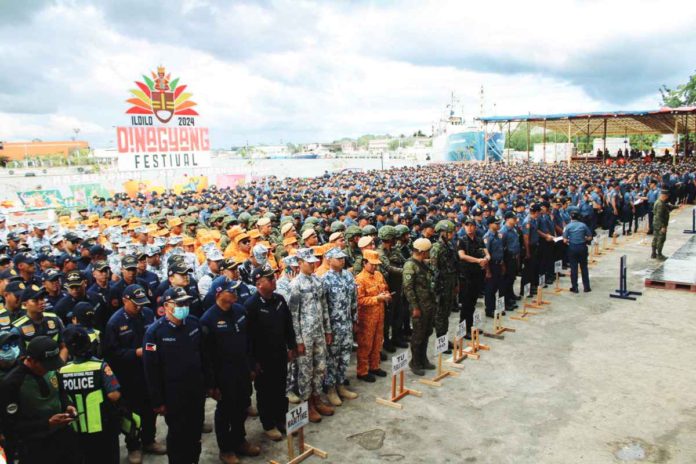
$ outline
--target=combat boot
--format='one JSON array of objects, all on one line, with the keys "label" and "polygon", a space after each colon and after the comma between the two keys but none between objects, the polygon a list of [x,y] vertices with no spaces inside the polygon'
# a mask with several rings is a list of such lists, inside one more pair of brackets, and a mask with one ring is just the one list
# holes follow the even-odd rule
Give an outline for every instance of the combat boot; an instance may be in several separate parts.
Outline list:
[{"label": "combat boot", "polygon": [[651,259],[655,259],[657,258],[656,249],[655,247],[652,247]]},{"label": "combat boot", "polygon": [[420,348],[417,348],[412,345],[411,350],[411,361],[409,362],[409,366],[414,375],[421,376],[425,375],[424,369],[423,371],[422,361],[420,353]]},{"label": "combat boot", "polygon": [[314,395],[314,402],[315,408],[318,413],[323,416],[332,416],[334,413],[334,408],[327,404],[322,401],[319,395]]},{"label": "combat boot", "polygon": [[327,394],[327,398],[332,406],[341,406],[342,402],[337,393],[335,387],[331,387],[328,391]]},{"label": "combat boot", "polygon": [[308,403],[308,411],[309,421],[315,423],[321,422],[322,418],[320,414],[317,411],[315,405],[315,400],[313,396],[309,398]]},{"label": "combat boot", "polygon": [[423,347],[422,346],[420,351],[421,355],[421,364],[424,370],[432,370],[436,369],[436,366],[429,361],[427,355],[427,345]]},{"label": "combat boot", "polygon": [[291,403],[295,404],[299,404],[301,401],[300,399],[294,392],[290,391],[287,395],[288,401]]},{"label": "combat boot", "polygon": [[344,385],[340,385],[337,387],[337,391],[341,398],[345,399],[350,400],[358,398],[358,394],[350,390],[345,386]]}]

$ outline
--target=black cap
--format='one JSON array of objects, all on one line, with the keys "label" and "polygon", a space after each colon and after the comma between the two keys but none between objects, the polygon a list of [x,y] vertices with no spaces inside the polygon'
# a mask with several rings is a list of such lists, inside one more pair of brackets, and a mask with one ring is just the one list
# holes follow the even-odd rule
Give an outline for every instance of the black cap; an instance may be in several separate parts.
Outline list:
[{"label": "black cap", "polygon": [[511,211],[507,211],[506,213],[505,211],[504,218],[505,220],[513,218],[517,218],[516,217],[515,213]]},{"label": "black cap", "polygon": [[488,220],[488,224],[499,224],[500,222],[500,218],[496,216],[491,216]]},{"label": "black cap", "polygon": [[63,277],[64,274],[56,269],[51,268],[47,270],[46,270],[43,275],[43,281],[54,281],[58,280]]},{"label": "black cap", "polygon": [[223,292],[230,292],[236,294],[239,286],[240,286],[241,282],[233,280],[225,279],[222,284],[214,288],[216,294]]},{"label": "black cap", "polygon": [[61,269],[66,261],[70,261],[75,262],[75,258],[69,254],[67,253],[62,253],[56,257],[55,261],[57,266],[61,267]]},{"label": "black cap", "polygon": [[16,280],[22,281],[22,278],[13,267],[0,272],[0,280],[7,280],[11,281]]},{"label": "black cap", "polygon": [[13,260],[6,254],[0,254],[0,265],[4,265],[8,264]]},{"label": "black cap", "polygon": [[68,350],[71,355],[80,355],[89,351],[91,347],[91,342],[87,330],[83,327],[73,325],[65,329],[62,335],[63,340]]},{"label": "black cap", "polygon": [[48,371],[55,371],[64,365],[64,363],[60,356],[60,348],[57,342],[51,338],[46,336],[35,336],[29,343],[26,349],[27,356],[37,361]]},{"label": "black cap", "polygon": [[18,333],[13,331],[8,330],[0,331],[0,346],[6,343],[11,342],[18,345],[21,339]]},{"label": "black cap", "polygon": [[108,262],[103,260],[100,260],[95,262],[92,266],[93,270],[103,271],[105,270],[109,270],[110,268]]},{"label": "black cap", "polygon": [[164,292],[162,299],[162,303],[173,301],[177,303],[184,303],[189,304],[193,299],[193,297],[189,296],[183,288],[179,287],[173,287]]},{"label": "black cap", "polygon": [[174,263],[169,266],[168,271],[168,275],[171,276],[175,274],[187,274],[192,271],[190,267],[183,261],[179,261]]},{"label": "black cap", "polygon": [[252,271],[251,275],[251,279],[255,282],[262,277],[270,277],[274,276],[274,272],[270,265],[266,265],[257,267]]},{"label": "black cap", "polygon": [[77,318],[78,323],[83,324],[86,322],[93,320],[95,313],[95,309],[91,303],[85,301],[77,302],[72,311],[72,316]]},{"label": "black cap", "polygon": [[670,191],[667,189],[661,189],[660,194],[663,195],[670,195]]},{"label": "black cap", "polygon": [[20,239],[20,237],[18,233],[16,232],[9,232],[6,237],[7,241],[19,241]]},{"label": "black cap", "polygon": [[541,211],[541,208],[539,204],[535,203],[530,206],[530,212],[537,212]]},{"label": "black cap", "polygon": [[46,294],[46,289],[42,287],[35,284],[30,284],[32,285],[27,286],[22,293],[21,298],[22,302],[32,299],[38,299],[44,297]]},{"label": "black cap", "polygon": [[472,216],[466,216],[463,221],[464,224],[475,224],[475,221]]},{"label": "black cap", "polygon": [[34,264],[35,262],[35,257],[33,254],[29,253],[19,253],[14,257],[13,261],[15,265],[16,266],[17,266],[21,263]]},{"label": "black cap", "polygon": [[227,258],[222,261],[220,268],[223,270],[227,270],[234,269],[240,265],[241,263],[233,258]]},{"label": "black cap", "polygon": [[26,288],[26,286],[20,278],[19,280],[11,280],[5,287],[4,292],[12,293],[16,296],[21,298],[22,295]]},{"label": "black cap", "polygon": [[71,242],[78,242],[83,240],[76,234],[77,233],[72,232],[68,232],[64,235],[64,239]]},{"label": "black cap", "polygon": [[125,288],[123,294],[123,298],[127,299],[140,306],[149,304],[149,300],[144,289],[140,285],[136,284],[131,284]]},{"label": "black cap", "polygon": [[89,252],[90,256],[98,255],[102,255],[106,256],[106,255],[110,254],[110,251],[106,250],[103,246],[99,245],[94,245],[89,248]]},{"label": "black cap", "polygon": [[132,255],[128,255],[123,257],[121,264],[123,269],[133,269],[137,268],[138,262],[138,260],[136,256]]},{"label": "black cap", "polygon": [[65,285],[68,287],[79,286],[83,283],[84,279],[80,271],[74,270],[67,273],[65,277]]}]

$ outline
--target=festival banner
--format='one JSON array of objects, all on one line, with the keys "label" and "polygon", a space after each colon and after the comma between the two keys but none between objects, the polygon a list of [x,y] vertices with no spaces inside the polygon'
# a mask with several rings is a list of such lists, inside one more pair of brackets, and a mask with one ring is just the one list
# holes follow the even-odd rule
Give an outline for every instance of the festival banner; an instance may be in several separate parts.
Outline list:
[{"label": "festival banner", "polygon": [[72,198],[68,206],[87,206],[91,203],[91,199],[95,196],[106,198],[110,196],[109,193],[101,184],[94,183],[92,184],[84,184],[70,185],[70,190],[72,194]]},{"label": "festival banner", "polygon": [[207,176],[185,176],[180,179],[176,181],[172,186],[172,190],[175,194],[179,195],[183,192],[200,192],[208,187],[208,180]]},{"label": "festival banner", "polygon": [[65,206],[65,203],[59,190],[55,189],[49,190],[41,190],[23,191],[17,192],[17,195],[24,206],[26,210],[34,210],[52,208],[61,208]]},{"label": "festival banner", "polygon": [[239,185],[244,185],[246,178],[246,176],[242,174],[220,174],[216,176],[216,183],[215,185],[219,188],[235,188]]},{"label": "festival banner", "polygon": [[188,86],[181,83],[179,78],[171,79],[171,74],[167,73],[164,66],[159,66],[156,73],[151,71],[151,77],[143,75],[143,80],[134,82],[138,88],[130,90],[132,97],[126,101],[132,106],[125,112],[129,117],[129,125],[116,127],[116,134],[119,170],[130,171],[203,168],[211,166],[210,144],[208,128],[199,126],[199,114],[195,108],[198,104],[191,100],[192,94],[186,91]]}]

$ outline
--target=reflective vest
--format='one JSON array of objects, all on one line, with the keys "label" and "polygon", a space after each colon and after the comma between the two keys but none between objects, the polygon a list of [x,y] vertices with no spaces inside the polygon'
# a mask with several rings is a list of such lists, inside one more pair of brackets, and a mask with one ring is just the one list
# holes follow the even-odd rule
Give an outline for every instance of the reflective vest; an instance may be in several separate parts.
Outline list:
[{"label": "reflective vest", "polygon": [[64,391],[76,407],[78,416],[72,424],[74,429],[79,433],[95,433],[103,431],[103,414],[104,396],[102,388],[102,362],[98,360],[91,360],[80,363],[70,362],[58,371],[59,378]]}]

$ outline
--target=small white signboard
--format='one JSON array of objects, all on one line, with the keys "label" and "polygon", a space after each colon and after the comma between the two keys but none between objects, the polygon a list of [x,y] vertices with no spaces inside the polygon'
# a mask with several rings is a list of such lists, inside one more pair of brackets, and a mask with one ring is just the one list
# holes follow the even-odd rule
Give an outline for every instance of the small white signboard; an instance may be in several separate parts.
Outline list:
[{"label": "small white signboard", "polygon": [[434,349],[435,354],[439,354],[442,353],[447,350],[448,344],[447,335],[442,335],[444,336],[437,337],[435,340],[435,351]]},{"label": "small white signboard", "polygon": [[562,260],[557,260],[559,261],[555,261],[554,266],[554,272],[557,273],[563,272],[562,271]]},{"label": "small white signboard", "polygon": [[308,402],[303,402],[295,408],[291,410],[286,413],[286,429],[288,435],[298,430],[303,427],[309,423],[308,408]]},{"label": "small white signboard", "polygon": [[466,334],[466,320],[463,320],[458,324],[456,333],[456,337],[460,339],[464,338]]},{"label": "small white signboard", "polygon": [[392,373],[394,376],[406,368],[410,360],[410,352],[411,351],[407,350],[392,357]]}]

